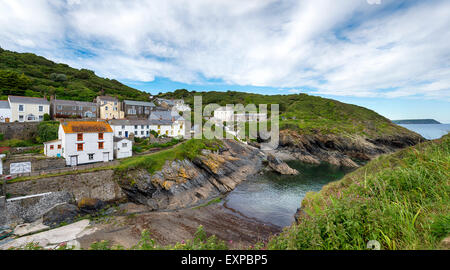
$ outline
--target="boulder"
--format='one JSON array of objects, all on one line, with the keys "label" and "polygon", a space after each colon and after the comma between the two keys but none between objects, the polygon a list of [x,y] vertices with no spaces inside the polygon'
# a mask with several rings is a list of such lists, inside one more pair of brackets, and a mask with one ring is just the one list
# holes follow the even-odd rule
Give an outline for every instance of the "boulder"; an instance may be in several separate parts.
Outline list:
[{"label": "boulder", "polygon": [[74,221],[74,220],[78,215],[80,213],[78,207],[72,204],[64,203],[57,205],[54,207],[49,211],[43,215],[43,224],[49,226],[54,227],[59,225],[64,222],[66,223],[70,223]]},{"label": "boulder", "polygon": [[286,175],[296,175],[300,173],[295,169],[291,168],[288,164],[276,157],[272,154],[268,154],[267,157],[267,161],[270,168],[275,171],[281,174]]},{"label": "boulder", "polygon": [[104,201],[94,198],[82,198],[78,203],[78,207],[83,213],[92,214],[100,210],[107,205],[106,204]]}]

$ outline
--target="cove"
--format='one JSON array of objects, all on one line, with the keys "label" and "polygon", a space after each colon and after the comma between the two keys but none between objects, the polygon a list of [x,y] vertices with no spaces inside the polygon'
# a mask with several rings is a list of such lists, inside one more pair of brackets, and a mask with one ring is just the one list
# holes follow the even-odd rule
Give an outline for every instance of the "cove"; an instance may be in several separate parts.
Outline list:
[{"label": "cove", "polygon": [[293,176],[280,175],[273,172],[266,172],[261,175],[255,175],[243,182],[227,195],[223,202],[224,207],[240,215],[266,223],[272,224],[281,227],[290,226],[294,220],[294,216],[307,192],[314,191],[320,191],[323,186],[329,183],[340,179],[352,170],[338,167],[323,163],[319,165],[306,164],[298,161],[288,161],[289,166],[296,169],[301,173],[299,175]]}]

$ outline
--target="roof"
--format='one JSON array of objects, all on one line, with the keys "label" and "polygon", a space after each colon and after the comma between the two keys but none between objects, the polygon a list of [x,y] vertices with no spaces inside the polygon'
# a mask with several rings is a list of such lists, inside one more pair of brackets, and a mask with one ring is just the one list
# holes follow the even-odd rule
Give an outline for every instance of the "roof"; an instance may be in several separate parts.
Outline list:
[{"label": "roof", "polygon": [[43,98],[32,97],[16,96],[8,96],[9,101],[13,103],[19,103],[32,104],[36,104],[49,105],[50,104],[48,100]]},{"label": "roof", "polygon": [[10,106],[8,101],[6,100],[7,101],[3,100],[0,100],[0,109],[10,109]]},{"label": "roof", "polygon": [[169,111],[152,111],[150,114],[149,119],[152,120],[169,120],[171,121],[173,116],[175,119],[176,120],[184,120],[184,118],[180,116],[177,112]]},{"label": "roof", "polygon": [[67,121],[69,122],[65,122],[61,123],[63,129],[65,133],[96,133],[100,132],[105,133],[113,132],[112,128],[111,127],[108,123],[101,121]]},{"label": "roof", "polygon": [[149,125],[149,121],[147,120],[141,120],[135,119],[137,120],[123,119],[112,119],[108,121],[110,125]]},{"label": "roof", "polygon": [[161,98],[157,98],[157,102],[159,103],[163,103],[164,102],[171,106],[175,105],[173,100],[165,99]]},{"label": "roof", "polygon": [[58,140],[46,141],[48,142],[43,142],[43,144],[55,143],[56,142],[61,142],[61,140],[57,139]]},{"label": "roof", "polygon": [[110,96],[99,96],[95,99],[99,100],[103,100],[114,101],[118,101],[118,98]]},{"label": "roof", "polygon": [[155,107],[155,104],[152,102],[135,101],[133,100],[124,100],[123,103],[127,105],[138,106],[144,106],[151,107]]},{"label": "roof", "polygon": [[75,101],[73,100],[60,100],[54,99],[56,100],[52,100],[51,102],[57,105],[62,105],[79,106],[97,106],[97,104],[92,102]]},{"label": "roof", "polygon": [[118,137],[114,136],[113,138],[113,142],[119,142],[123,140],[126,140],[131,142],[131,140],[127,138]]},{"label": "roof", "polygon": [[151,119],[148,121],[150,125],[172,125],[172,121],[170,120],[159,120]]}]

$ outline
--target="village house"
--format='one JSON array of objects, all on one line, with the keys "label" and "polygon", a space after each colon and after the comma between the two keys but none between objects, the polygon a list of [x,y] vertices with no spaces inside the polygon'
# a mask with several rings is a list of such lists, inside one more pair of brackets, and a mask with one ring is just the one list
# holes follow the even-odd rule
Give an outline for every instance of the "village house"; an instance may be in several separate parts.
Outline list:
[{"label": "village house", "polygon": [[30,122],[43,121],[45,114],[50,114],[49,107],[50,109],[50,102],[45,98],[27,97],[19,96],[8,96],[8,101],[10,106],[11,112],[11,123],[16,121],[21,122]]},{"label": "village house", "polygon": [[155,130],[158,134],[167,136],[172,137],[185,137],[185,119],[176,112],[174,111],[153,111],[149,118],[150,129]]},{"label": "village house", "polygon": [[132,133],[134,137],[144,138],[150,136],[150,124],[148,120],[142,120],[122,119],[114,119],[108,121],[110,125],[113,130],[114,136],[121,138],[129,138]]},{"label": "village house", "polygon": [[113,139],[114,143],[114,157],[117,159],[125,158],[127,157],[131,157],[132,155],[132,142],[130,139],[126,138],[123,138],[115,137],[115,135]]},{"label": "village house", "polygon": [[108,123],[101,121],[67,121],[60,124],[58,132],[58,140],[44,143],[44,151],[47,156],[60,156],[66,159],[66,165],[70,166],[98,162],[105,162],[112,161],[114,157],[113,142],[113,131]]},{"label": "village house", "polygon": [[8,100],[0,100],[0,122],[7,123],[9,123],[11,120],[12,115],[10,106]]},{"label": "village house", "polygon": [[109,96],[98,96],[93,102],[97,103],[98,109],[97,117],[101,119],[121,119],[125,118],[124,113],[121,109],[121,103],[117,98]]},{"label": "village house", "polygon": [[60,118],[97,118],[97,104],[92,102],[87,102],[68,100],[64,100],[52,99],[50,102],[51,105],[50,108],[51,115],[53,119]]},{"label": "village house", "polygon": [[129,119],[132,118],[143,119],[147,119],[150,114],[151,111],[156,107],[154,103],[152,102],[135,101],[129,100],[124,100],[122,103],[122,107],[125,114],[125,117]]},{"label": "village house", "polygon": [[268,120],[267,119],[267,114],[263,113],[255,113],[251,112],[239,113],[235,113],[234,109],[229,107],[221,107],[215,110],[214,111],[214,118],[219,121],[227,122],[231,122],[235,121],[240,122],[264,121]]}]

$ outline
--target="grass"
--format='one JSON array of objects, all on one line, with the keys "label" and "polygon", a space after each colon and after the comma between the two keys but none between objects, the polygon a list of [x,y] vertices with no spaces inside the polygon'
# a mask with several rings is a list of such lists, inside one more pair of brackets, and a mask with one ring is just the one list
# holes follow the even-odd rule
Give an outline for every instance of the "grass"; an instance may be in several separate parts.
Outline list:
[{"label": "grass", "polygon": [[165,143],[150,143],[150,142],[149,138],[137,141],[136,141],[134,145],[133,146],[133,151],[137,153],[141,153],[149,150],[153,148],[167,148],[175,145],[183,141],[180,139],[173,138],[169,141]]},{"label": "grass", "polygon": [[160,170],[167,161],[179,160],[188,159],[192,160],[199,154],[202,149],[216,150],[220,147],[221,143],[219,140],[195,139],[191,139],[180,145],[176,147],[149,155],[133,157],[123,160],[120,165],[115,168],[116,172],[120,173],[124,173],[130,170],[141,169],[146,169],[150,173]]},{"label": "grass", "polygon": [[197,209],[208,206],[213,204],[220,203],[222,200],[222,198],[220,197],[213,199],[204,204],[194,207],[193,208],[193,209]]},{"label": "grass", "polygon": [[308,193],[302,204],[303,213],[299,219],[299,223],[288,228],[278,236],[272,237],[266,248],[273,249],[320,249],[333,250],[352,249],[365,250],[368,240],[377,240],[381,245],[382,249],[440,249],[439,243],[442,239],[450,234],[450,184],[449,166],[450,162],[450,134],[437,141],[424,143],[387,156],[382,156],[370,162],[365,166],[347,175],[340,181],[332,183],[326,186],[318,193]]}]

